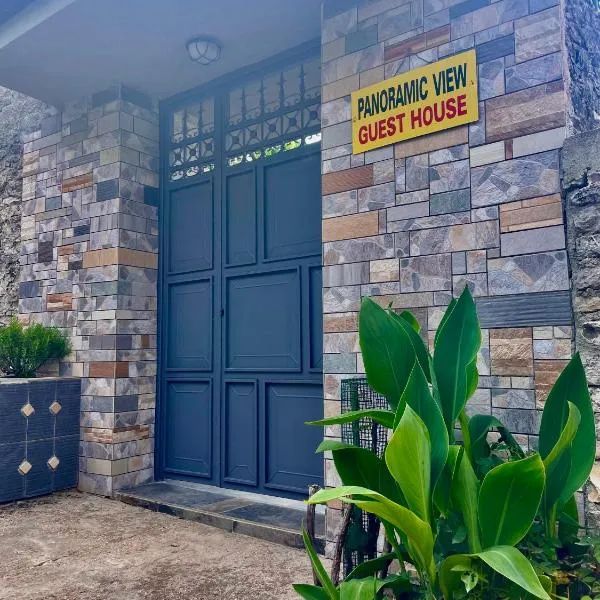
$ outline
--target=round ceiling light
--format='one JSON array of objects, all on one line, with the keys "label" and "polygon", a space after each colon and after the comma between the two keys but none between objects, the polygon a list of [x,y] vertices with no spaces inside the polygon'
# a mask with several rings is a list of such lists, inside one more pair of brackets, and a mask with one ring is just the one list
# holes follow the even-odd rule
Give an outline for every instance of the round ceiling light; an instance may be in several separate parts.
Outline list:
[{"label": "round ceiling light", "polygon": [[221,53],[221,45],[215,40],[210,38],[198,37],[189,41],[186,45],[190,58],[195,62],[197,62],[203,65],[208,65],[219,60]]}]

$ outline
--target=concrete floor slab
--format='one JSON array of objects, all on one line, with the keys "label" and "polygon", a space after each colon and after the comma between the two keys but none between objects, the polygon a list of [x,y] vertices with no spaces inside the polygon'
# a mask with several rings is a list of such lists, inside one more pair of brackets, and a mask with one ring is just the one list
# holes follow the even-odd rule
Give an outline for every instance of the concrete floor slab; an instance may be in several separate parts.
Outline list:
[{"label": "concrete floor slab", "polygon": [[290,586],[292,582],[311,582],[310,564],[304,552],[128,505],[117,501],[73,492],[68,492],[35,500],[0,506],[0,600],[166,600],[291,600],[297,598]]}]

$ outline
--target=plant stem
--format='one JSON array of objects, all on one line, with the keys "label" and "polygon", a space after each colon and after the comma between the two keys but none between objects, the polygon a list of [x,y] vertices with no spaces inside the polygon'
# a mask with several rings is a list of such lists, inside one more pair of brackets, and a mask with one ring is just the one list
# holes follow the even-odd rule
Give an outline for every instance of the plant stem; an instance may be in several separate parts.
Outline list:
[{"label": "plant stem", "polygon": [[384,528],[386,533],[386,536],[398,558],[400,569],[402,574],[406,574],[406,568],[402,556],[401,550],[396,538],[395,533],[393,528],[390,524],[383,521]]}]

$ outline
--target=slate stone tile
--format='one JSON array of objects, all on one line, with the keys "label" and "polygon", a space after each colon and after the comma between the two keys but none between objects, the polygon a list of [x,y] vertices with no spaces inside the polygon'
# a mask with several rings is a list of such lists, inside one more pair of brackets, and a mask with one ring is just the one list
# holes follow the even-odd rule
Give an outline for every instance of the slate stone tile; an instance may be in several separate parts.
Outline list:
[{"label": "slate stone tile", "polygon": [[471,201],[470,190],[469,188],[436,194],[432,194],[430,197],[430,215],[436,215],[448,213],[462,212],[470,209]]},{"label": "slate stone tile", "polygon": [[478,45],[475,47],[476,52],[477,63],[483,63],[510,55],[515,53],[515,41],[514,34],[500,37]]},{"label": "slate stone tile", "polygon": [[451,6],[449,10],[450,15],[450,19],[456,19],[460,17],[490,4],[490,0],[467,0],[458,4]]},{"label": "slate stone tile", "polygon": [[539,429],[541,422],[541,411],[522,409],[513,409],[493,408],[492,413],[495,416],[511,431],[515,433],[526,434],[535,434],[539,433]]},{"label": "slate stone tile", "polygon": [[32,298],[40,295],[40,285],[39,281],[29,281],[27,282],[21,282],[19,285],[19,298]]},{"label": "slate stone tile", "polygon": [[406,191],[409,192],[427,188],[429,184],[429,162],[427,153],[421,155],[413,156],[406,158],[405,166],[406,170]]},{"label": "slate stone tile", "polygon": [[363,284],[368,282],[369,278],[369,262],[362,263],[352,263],[337,265],[324,266],[322,272],[324,287],[332,287]]},{"label": "slate stone tile", "polygon": [[557,80],[562,77],[562,62],[563,58],[561,53],[555,53],[517,64],[506,69],[506,91],[509,93]]},{"label": "slate stone tile", "polygon": [[340,354],[323,354],[323,369],[324,373],[356,373],[356,354],[352,353],[344,353]]},{"label": "slate stone tile", "polygon": [[501,255],[505,256],[555,250],[566,248],[565,231],[564,225],[547,227],[532,229],[510,233],[501,234]]},{"label": "slate stone tile", "polygon": [[515,28],[515,58],[517,63],[525,61],[556,52],[561,51],[561,32],[560,13],[558,8],[553,8],[531,15],[517,21]]},{"label": "slate stone tile", "polygon": [[486,128],[487,142],[493,142],[565,126],[565,100],[564,85],[561,79],[552,82],[529,88],[494,98],[486,101]]},{"label": "slate stone tile", "polygon": [[569,290],[569,281],[567,259],[565,250],[556,252],[531,254],[504,258],[492,259],[488,261],[488,278],[490,295],[503,295],[564,290]]},{"label": "slate stone tile", "polygon": [[323,248],[324,258],[324,264],[335,264],[367,261],[394,257],[394,243],[392,235],[380,235],[357,239],[336,241],[325,243]]},{"label": "slate stone tile", "polygon": [[53,241],[40,241],[38,244],[38,262],[43,263],[48,263],[52,262],[53,258]]},{"label": "slate stone tile", "polygon": [[454,297],[459,297],[467,285],[473,297],[480,297],[488,295],[488,290],[487,275],[484,273],[469,273],[456,276],[453,277],[453,293]]},{"label": "slate stone tile", "polygon": [[478,68],[479,78],[479,96],[480,100],[484,100],[501,95],[505,93],[505,77],[504,58],[498,58],[498,59],[480,64]]},{"label": "slate stone tile", "polygon": [[492,389],[492,405],[497,408],[516,409],[535,409],[535,399],[533,390],[519,389]]},{"label": "slate stone tile", "polygon": [[445,290],[451,290],[452,286],[451,263],[451,254],[440,254],[438,255],[417,257],[411,258],[401,259],[400,264],[400,280],[401,292],[415,292]]},{"label": "slate stone tile", "polygon": [[480,207],[553,194],[559,192],[559,162],[557,150],[537,154],[471,169],[471,178],[472,186],[471,190],[473,207]]},{"label": "slate stone tile", "polygon": [[460,145],[442,149],[429,153],[429,162],[430,166],[434,166],[438,164],[446,163],[469,158],[469,147],[467,143]]},{"label": "slate stone tile", "polygon": [[430,190],[432,194],[435,194],[468,187],[470,183],[470,169],[468,160],[464,160],[432,166],[429,170],[430,184]]},{"label": "slate stone tile", "polygon": [[473,223],[411,232],[411,255],[434,254],[467,250],[492,248],[499,245],[499,229],[497,221],[484,221],[477,223]]}]

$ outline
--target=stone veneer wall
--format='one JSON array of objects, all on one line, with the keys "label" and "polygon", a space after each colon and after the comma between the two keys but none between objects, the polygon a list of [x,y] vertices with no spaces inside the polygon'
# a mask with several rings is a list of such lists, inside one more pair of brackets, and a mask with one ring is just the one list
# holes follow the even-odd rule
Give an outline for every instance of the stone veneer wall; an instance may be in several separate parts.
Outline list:
[{"label": "stone veneer wall", "polygon": [[[469,285],[477,299],[483,330],[483,344],[479,359],[480,387],[469,406],[472,411],[496,414],[526,447],[534,448],[543,404],[551,385],[572,354],[573,337],[569,274],[559,176],[559,151],[565,138],[567,105],[563,72],[564,58],[560,0],[325,0],[322,29],[323,91],[323,237],[325,413],[329,416],[340,411],[340,380],[364,373],[357,340],[357,314],[362,296],[371,296],[379,303],[415,312],[430,342],[450,297]],[[473,47],[478,54],[480,122],[357,155],[351,155],[350,93],[359,88]],[[339,511],[329,510],[327,525],[329,548],[339,524]],[[326,460],[326,485],[338,484],[332,461]],[[326,434],[335,437],[340,431],[331,427]]]},{"label": "stone veneer wall", "polygon": [[80,489],[110,495],[115,489],[149,480],[153,477],[154,423],[156,359],[156,294],[158,238],[158,120],[156,105],[142,94],[121,85],[66,107],[63,112],[45,121],[41,130],[27,137],[23,157],[23,197],[21,227],[22,250],[19,312],[22,321],[58,326],[70,334],[75,351],[61,367],[61,374],[82,377],[82,435],[80,465]]},{"label": "stone veneer wall", "polygon": [[43,119],[51,113],[51,108],[34,99],[5,88],[0,88],[0,323],[5,323],[18,312],[21,202],[21,178],[22,136],[40,127]]}]

